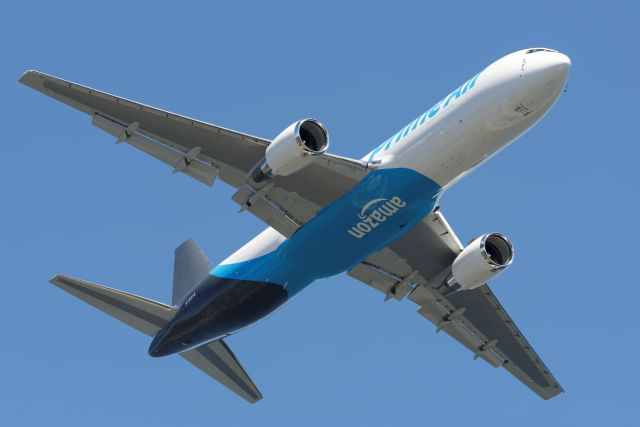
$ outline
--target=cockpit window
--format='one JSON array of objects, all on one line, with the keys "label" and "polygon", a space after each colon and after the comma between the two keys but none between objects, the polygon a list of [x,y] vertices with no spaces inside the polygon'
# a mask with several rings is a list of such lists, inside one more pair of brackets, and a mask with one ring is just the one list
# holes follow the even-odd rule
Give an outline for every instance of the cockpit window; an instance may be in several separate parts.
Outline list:
[{"label": "cockpit window", "polygon": [[557,51],[545,48],[534,48],[526,51],[525,54],[530,54],[543,51],[548,52],[555,52]]}]

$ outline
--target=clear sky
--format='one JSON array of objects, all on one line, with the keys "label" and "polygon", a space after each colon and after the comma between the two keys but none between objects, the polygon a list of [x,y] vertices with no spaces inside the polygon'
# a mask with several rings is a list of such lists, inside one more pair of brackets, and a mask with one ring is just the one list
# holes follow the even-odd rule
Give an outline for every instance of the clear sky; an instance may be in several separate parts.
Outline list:
[{"label": "clear sky", "polygon": [[[0,424],[4,426],[227,425],[485,425],[629,425],[637,421],[640,346],[637,327],[640,289],[637,276],[638,204],[638,8],[631,2],[391,2],[387,5],[316,2],[139,2],[4,2],[0,19],[2,160],[0,170],[0,263],[3,272],[0,359]],[[238,214],[231,189],[222,183],[207,187],[138,152],[91,126],[89,117],[16,83],[22,72],[32,68],[139,101],[270,139],[296,119],[312,116],[327,124],[334,153],[359,158],[495,59],[518,49],[547,46],[569,54],[573,62],[568,90],[548,116],[520,140],[451,189],[443,198],[442,208],[463,242],[488,231],[501,231],[512,238],[517,252],[513,267],[491,285],[496,294],[567,392],[545,403],[505,371],[488,366],[419,316],[413,303],[388,301],[375,291],[343,275],[320,281],[265,321],[227,340],[266,397],[252,407],[176,356],[154,360],[146,355],[149,339],[47,283],[56,273],[65,273],[166,302],[170,300],[174,248],[189,236],[196,239],[215,264],[265,227],[248,213]]]}]

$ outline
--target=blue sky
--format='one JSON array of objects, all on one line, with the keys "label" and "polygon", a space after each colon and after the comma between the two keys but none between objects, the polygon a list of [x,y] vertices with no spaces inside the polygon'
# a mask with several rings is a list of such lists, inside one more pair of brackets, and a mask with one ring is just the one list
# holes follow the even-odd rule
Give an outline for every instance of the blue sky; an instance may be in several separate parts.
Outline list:
[{"label": "blue sky", "polygon": [[[0,424],[7,426],[58,425],[305,425],[478,424],[537,426],[543,424],[628,425],[636,414],[640,348],[636,323],[640,293],[636,272],[638,231],[637,40],[637,6],[618,2],[395,2],[384,6],[375,4],[255,2],[113,2],[103,3],[71,2],[10,2],[3,5],[0,79],[2,135],[0,254],[3,275],[2,342],[0,356]],[[567,391],[551,402],[542,401],[502,369],[492,369],[417,315],[411,302],[382,302],[383,296],[343,275],[320,281],[270,318],[227,340],[266,396],[258,405],[250,406],[177,357],[153,359],[146,355],[149,339],[46,283],[52,275],[62,272],[163,301],[170,301],[174,248],[189,236],[196,239],[215,264],[264,228],[252,215],[238,213],[230,188],[221,183],[210,189],[123,145],[115,146],[112,137],[91,126],[89,117],[15,83],[22,73],[32,68],[136,100],[270,139],[297,118],[319,118],[330,130],[334,154],[360,157],[488,64],[511,51],[535,46],[553,47],[571,56],[573,64],[568,91],[541,124],[445,194],[441,207],[463,241],[491,230],[510,235],[518,251],[512,268],[492,284],[495,293]]]}]

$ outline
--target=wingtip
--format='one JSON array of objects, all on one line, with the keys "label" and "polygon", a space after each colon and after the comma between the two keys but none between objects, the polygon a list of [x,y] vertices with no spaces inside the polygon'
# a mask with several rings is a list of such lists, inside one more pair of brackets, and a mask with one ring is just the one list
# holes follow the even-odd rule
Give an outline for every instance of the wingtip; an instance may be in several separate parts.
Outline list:
[{"label": "wingtip", "polygon": [[539,392],[535,392],[545,401],[551,400],[560,395],[566,392],[560,384],[556,383],[549,387],[542,388]]},{"label": "wingtip", "polygon": [[256,404],[257,403],[263,399],[263,395],[256,387],[257,395],[256,397],[249,398],[251,399],[246,398],[247,401],[252,404]]},{"label": "wingtip", "polygon": [[48,282],[54,284],[62,275],[63,274],[58,274],[50,278]]},{"label": "wingtip", "polygon": [[17,81],[21,83],[23,83],[31,74],[35,73],[35,70],[31,69],[29,69],[23,73]]},{"label": "wingtip", "polygon": [[22,75],[17,81],[22,84],[29,86],[32,86],[36,79],[43,76],[43,73],[40,72],[36,70],[31,69],[26,71],[22,74]]},{"label": "wingtip", "polygon": [[54,276],[47,282],[56,286],[59,286],[63,284],[65,278],[69,278],[70,277],[64,274],[58,274]]}]

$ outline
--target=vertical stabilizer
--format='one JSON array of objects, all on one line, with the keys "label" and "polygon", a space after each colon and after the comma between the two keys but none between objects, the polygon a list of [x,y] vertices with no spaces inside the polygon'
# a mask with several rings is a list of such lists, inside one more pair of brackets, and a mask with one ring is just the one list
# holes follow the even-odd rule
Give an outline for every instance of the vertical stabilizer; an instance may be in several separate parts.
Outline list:
[{"label": "vertical stabilizer", "polygon": [[172,299],[172,303],[175,307],[180,304],[182,300],[191,289],[212,270],[213,267],[206,256],[196,243],[192,239],[188,239],[175,250],[174,273]]}]

